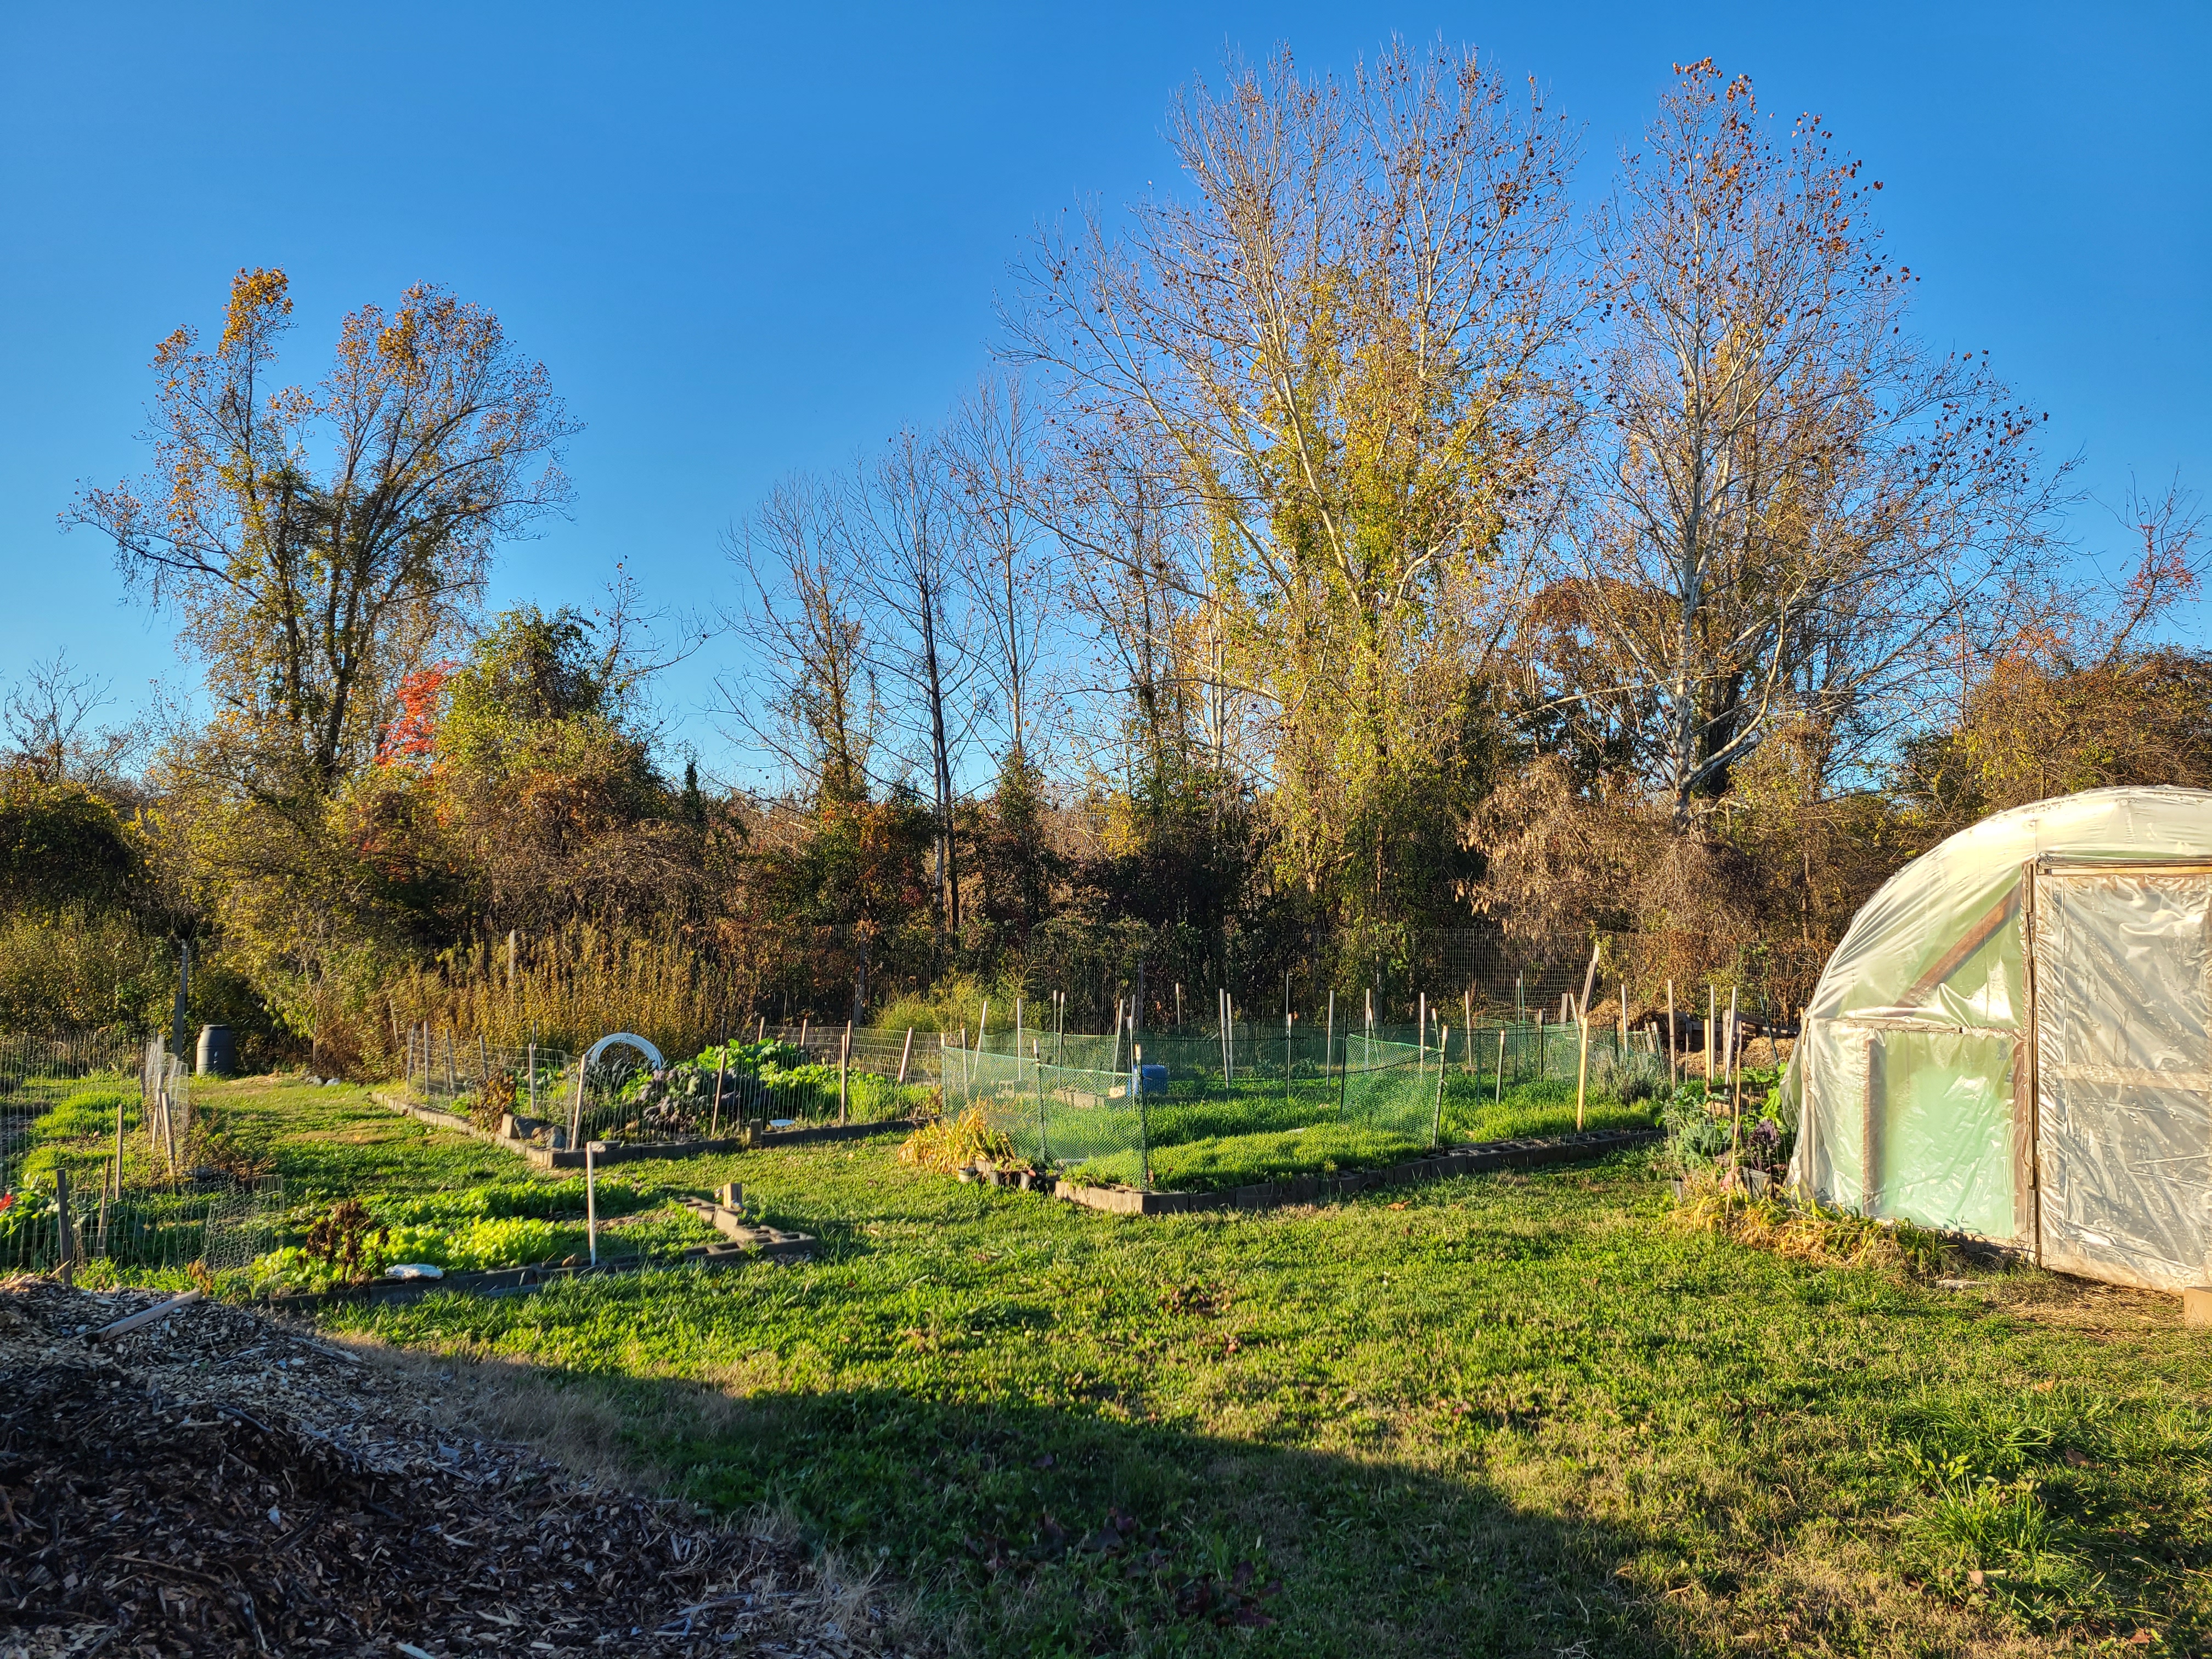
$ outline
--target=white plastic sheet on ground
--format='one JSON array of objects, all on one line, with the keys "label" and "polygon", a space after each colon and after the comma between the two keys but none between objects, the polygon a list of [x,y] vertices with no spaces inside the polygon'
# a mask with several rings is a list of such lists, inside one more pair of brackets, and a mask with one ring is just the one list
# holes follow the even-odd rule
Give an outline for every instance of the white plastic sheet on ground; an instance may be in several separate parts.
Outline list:
[{"label": "white plastic sheet on ground", "polygon": [[[1999,814],[1954,836],[1899,872],[1862,910],[1822,973],[1783,1091],[1802,1122],[1792,1182],[1824,1202],[2024,1245],[2038,1244],[2033,1169],[2042,1169],[2041,1247],[2048,1264],[2122,1282],[2170,1287],[2207,1282],[2212,1237],[2212,1054],[2208,1054],[2208,985],[2212,985],[2212,875],[2187,868],[2113,867],[2212,865],[2212,793],[2171,788],[2093,791]],[[2027,939],[2023,867],[2034,862],[2039,1100],[2031,1114],[2018,1097],[2027,1068]]]}]

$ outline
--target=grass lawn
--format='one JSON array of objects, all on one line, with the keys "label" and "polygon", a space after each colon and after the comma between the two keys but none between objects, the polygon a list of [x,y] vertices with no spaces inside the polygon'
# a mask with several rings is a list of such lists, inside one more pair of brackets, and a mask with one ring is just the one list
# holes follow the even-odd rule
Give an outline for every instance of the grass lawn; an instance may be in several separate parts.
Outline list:
[{"label": "grass lawn", "polygon": [[[1976,1274],[1963,1291],[1796,1264],[1677,1225],[1650,1160],[1463,1179],[1336,1207],[1245,1215],[1122,1218],[907,1170],[886,1138],[623,1169],[647,1192],[742,1182],[768,1218],[823,1239],[814,1263],[647,1273],[496,1302],[440,1297],[404,1310],[334,1311],[329,1323],[462,1357],[526,1362],[570,1392],[579,1413],[611,1413],[637,1464],[675,1489],[724,1510],[775,1506],[853,1559],[878,1559],[917,1590],[923,1616],[964,1649],[990,1653],[1525,1654],[2201,1651],[2212,1634],[2212,1342],[2179,1326],[2172,1302],[2025,1273]],[[346,1185],[523,1180],[521,1162],[388,1115],[345,1091],[237,1088],[233,1121],[264,1125],[292,1178]]]}]

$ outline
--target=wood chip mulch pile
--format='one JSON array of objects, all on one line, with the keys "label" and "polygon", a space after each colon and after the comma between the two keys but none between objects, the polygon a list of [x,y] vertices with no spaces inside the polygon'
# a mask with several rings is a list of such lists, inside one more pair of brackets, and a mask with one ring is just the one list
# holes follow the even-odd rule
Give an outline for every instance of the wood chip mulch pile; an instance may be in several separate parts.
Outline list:
[{"label": "wood chip mulch pile", "polygon": [[888,1654],[897,1646],[879,1595],[830,1581],[788,1544],[714,1525],[689,1507],[595,1486],[523,1449],[442,1431],[393,1371],[246,1310],[199,1302],[143,1329],[93,1345],[87,1334],[163,1298],[141,1291],[96,1296],[28,1279],[0,1283],[0,1659],[22,1655],[475,1655],[619,1650],[626,1654],[850,1656]]}]

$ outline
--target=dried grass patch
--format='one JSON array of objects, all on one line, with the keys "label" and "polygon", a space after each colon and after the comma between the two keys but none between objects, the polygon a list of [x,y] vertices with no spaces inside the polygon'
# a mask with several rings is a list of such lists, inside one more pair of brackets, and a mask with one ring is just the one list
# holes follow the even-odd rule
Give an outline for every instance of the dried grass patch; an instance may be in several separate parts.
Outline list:
[{"label": "dried grass patch", "polygon": [[1737,1243],[1791,1260],[1828,1267],[1869,1268],[1927,1280],[1958,1263],[1958,1249],[1942,1235],[1902,1220],[1867,1218],[1781,1196],[1751,1197],[1725,1187],[1712,1176],[1694,1174],[1686,1178],[1674,1216],[1677,1226],[1729,1237]]}]

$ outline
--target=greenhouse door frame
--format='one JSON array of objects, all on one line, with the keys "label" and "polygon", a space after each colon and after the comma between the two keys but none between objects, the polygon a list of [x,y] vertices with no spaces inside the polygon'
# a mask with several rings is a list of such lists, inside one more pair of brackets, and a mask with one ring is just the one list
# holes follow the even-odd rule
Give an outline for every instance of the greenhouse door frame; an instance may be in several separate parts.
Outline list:
[{"label": "greenhouse door frame", "polygon": [[2045,1265],[2044,1194],[2041,1051],[2042,1044],[2041,966],[2038,941],[2041,921],[2043,882],[2112,877],[2212,878],[2212,859],[2150,860],[2072,858],[2046,854],[2025,861],[2021,866],[2021,910],[2025,1012],[2022,1057],[2017,1077],[2025,1079],[2027,1109],[2025,1169],[2032,1200],[2033,1260],[2038,1267]]}]

